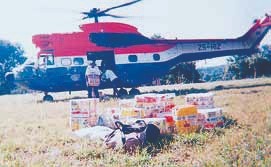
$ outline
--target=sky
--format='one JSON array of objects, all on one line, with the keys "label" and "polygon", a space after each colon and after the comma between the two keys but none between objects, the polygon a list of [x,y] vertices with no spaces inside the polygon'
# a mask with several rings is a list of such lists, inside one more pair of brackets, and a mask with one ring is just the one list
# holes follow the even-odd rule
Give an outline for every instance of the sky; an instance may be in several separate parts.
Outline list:
[{"label": "sky", "polygon": [[[267,12],[271,13],[271,0],[188,0],[143,0],[140,2],[128,7],[115,10],[109,13],[131,17],[124,19],[101,18],[100,21],[110,21],[126,23],[136,26],[141,33],[149,37],[155,34],[159,34],[164,37],[169,38],[187,39],[210,38],[235,38],[245,33],[250,27],[254,19],[262,17]],[[59,33],[79,31],[78,25],[89,22],[89,20],[81,21],[82,16],[80,13],[95,7],[103,9],[131,1],[132,0],[0,0],[1,3],[0,8],[0,38],[21,44],[26,52],[26,56],[31,57],[35,57],[37,51],[32,43],[32,35],[50,33]],[[198,62],[198,66],[222,64],[226,60],[222,58],[211,60]],[[262,43],[271,43],[271,34],[270,32]]]}]

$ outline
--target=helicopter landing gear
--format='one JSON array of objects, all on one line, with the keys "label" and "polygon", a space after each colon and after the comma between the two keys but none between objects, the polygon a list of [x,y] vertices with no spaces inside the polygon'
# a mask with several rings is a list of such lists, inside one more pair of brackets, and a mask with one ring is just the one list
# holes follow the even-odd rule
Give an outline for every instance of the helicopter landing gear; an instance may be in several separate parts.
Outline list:
[{"label": "helicopter landing gear", "polygon": [[45,94],[43,98],[43,101],[48,102],[53,102],[54,101],[53,97],[46,92],[45,93]]},{"label": "helicopter landing gear", "polygon": [[129,95],[134,96],[135,95],[139,95],[140,93],[140,91],[138,89],[134,88],[133,88],[129,91]]},{"label": "helicopter landing gear", "polygon": [[121,97],[129,95],[128,94],[127,90],[123,89],[125,88],[120,88],[118,91],[118,96]]}]

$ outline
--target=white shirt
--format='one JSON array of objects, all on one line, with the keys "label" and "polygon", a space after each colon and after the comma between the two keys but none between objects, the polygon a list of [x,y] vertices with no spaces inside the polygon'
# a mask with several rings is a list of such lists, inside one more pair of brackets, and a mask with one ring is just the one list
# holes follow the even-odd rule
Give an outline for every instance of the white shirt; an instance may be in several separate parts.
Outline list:
[{"label": "white shirt", "polygon": [[94,66],[93,69],[91,65],[88,65],[86,71],[85,75],[87,76],[92,74],[93,76],[93,74],[96,75],[101,75],[101,72],[97,66]]},{"label": "white shirt", "polygon": [[117,77],[113,71],[111,70],[106,70],[104,76],[105,74],[106,79],[109,79],[112,83],[113,80],[117,78]]}]

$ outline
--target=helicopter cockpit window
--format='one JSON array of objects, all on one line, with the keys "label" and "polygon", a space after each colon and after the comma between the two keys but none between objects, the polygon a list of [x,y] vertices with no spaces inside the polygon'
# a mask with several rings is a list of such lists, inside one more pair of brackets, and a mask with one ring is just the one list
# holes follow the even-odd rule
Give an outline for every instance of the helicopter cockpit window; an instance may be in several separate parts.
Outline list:
[{"label": "helicopter cockpit window", "polygon": [[54,56],[52,55],[40,55],[38,62],[39,62],[39,66],[52,65],[54,65]]},{"label": "helicopter cockpit window", "polygon": [[78,57],[73,59],[73,64],[76,65],[83,65],[84,63],[84,59],[82,58]]},{"label": "helicopter cockpit window", "polygon": [[46,63],[46,57],[44,56],[40,56],[38,60],[38,65],[40,66],[44,66]]},{"label": "helicopter cockpit window", "polygon": [[47,58],[47,65],[54,65],[54,56],[52,55],[48,55]]},{"label": "helicopter cockpit window", "polygon": [[72,60],[69,58],[62,58],[61,60],[61,64],[64,66],[70,66],[72,64]]},{"label": "helicopter cockpit window", "polygon": [[137,62],[138,61],[138,57],[135,55],[129,55],[128,59],[130,63],[131,62]]}]

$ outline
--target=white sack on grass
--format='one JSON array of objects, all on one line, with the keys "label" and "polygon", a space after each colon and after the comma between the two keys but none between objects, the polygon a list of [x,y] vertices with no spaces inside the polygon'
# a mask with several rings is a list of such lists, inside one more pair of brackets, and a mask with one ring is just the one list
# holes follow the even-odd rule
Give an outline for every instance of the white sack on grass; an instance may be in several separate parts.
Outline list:
[{"label": "white sack on grass", "polygon": [[78,130],[72,133],[76,136],[81,138],[84,137],[90,139],[88,140],[97,141],[99,140],[105,143],[106,148],[119,149],[121,149],[123,145],[122,143],[121,134],[120,130],[115,131],[114,135],[111,136],[109,140],[110,141],[105,141],[108,140],[108,135],[113,132],[113,130],[107,127],[103,126],[93,126],[95,127],[91,127]]},{"label": "white sack on grass", "polygon": [[104,141],[105,140],[105,136],[111,133],[113,130],[107,127],[103,126],[93,126],[95,127],[91,127],[78,130],[74,132],[73,133],[78,137],[85,137],[90,139],[91,140],[100,140]]}]

